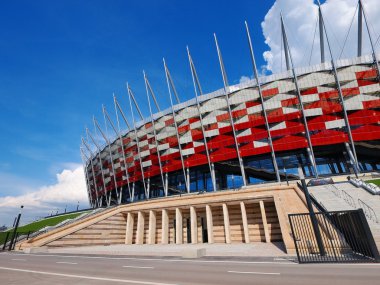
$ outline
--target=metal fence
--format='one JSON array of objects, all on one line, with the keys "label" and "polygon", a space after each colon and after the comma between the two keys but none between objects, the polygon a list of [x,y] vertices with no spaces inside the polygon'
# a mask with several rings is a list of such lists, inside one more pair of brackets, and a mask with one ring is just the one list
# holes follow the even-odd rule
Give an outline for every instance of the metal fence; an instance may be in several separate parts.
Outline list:
[{"label": "metal fence", "polygon": [[289,219],[298,259],[300,263],[349,262],[380,262],[378,250],[364,214],[363,209],[358,210],[326,212],[315,213],[315,215],[322,240],[322,244],[318,245],[312,225],[311,215],[309,213],[299,214],[290,214]]},{"label": "metal fence", "polygon": [[16,232],[15,234],[12,232],[1,232],[0,235],[0,250],[13,250],[15,247],[16,243],[20,241],[25,239],[28,240],[29,238],[34,233],[31,231],[27,232]]}]

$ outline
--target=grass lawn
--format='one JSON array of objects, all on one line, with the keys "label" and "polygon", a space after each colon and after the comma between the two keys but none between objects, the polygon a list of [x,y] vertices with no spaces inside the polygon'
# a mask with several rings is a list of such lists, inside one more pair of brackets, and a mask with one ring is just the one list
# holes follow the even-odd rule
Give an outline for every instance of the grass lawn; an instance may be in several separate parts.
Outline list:
[{"label": "grass lawn", "polygon": [[370,180],[364,181],[367,183],[372,183],[378,186],[380,186],[380,179],[373,179],[375,180]]},{"label": "grass lawn", "polygon": [[18,232],[26,232],[33,231],[33,232],[43,228],[47,226],[54,226],[67,219],[71,219],[83,214],[87,212],[81,212],[79,213],[73,213],[65,215],[43,219],[20,227],[18,228]]},{"label": "grass lawn", "polygon": [[[87,212],[81,212],[77,213],[73,213],[64,215],[62,215],[55,217],[50,217],[39,220],[28,224],[23,226],[18,227],[18,232],[26,232],[33,231],[31,232],[37,231],[47,226],[54,226],[65,220],[75,218]],[[7,231],[13,231],[13,229],[11,229]]]},{"label": "grass lawn", "polygon": [[[37,231],[47,226],[54,226],[67,219],[71,219],[88,212],[80,212],[78,213],[73,213],[65,215],[63,215],[55,217],[47,218],[33,222],[29,224],[22,226],[19,227],[17,231],[18,232],[28,233],[30,231],[32,232]],[[3,233],[2,231],[0,234],[0,244],[4,244],[3,243],[6,237],[7,232],[9,231],[13,232],[13,229],[11,229]]]}]

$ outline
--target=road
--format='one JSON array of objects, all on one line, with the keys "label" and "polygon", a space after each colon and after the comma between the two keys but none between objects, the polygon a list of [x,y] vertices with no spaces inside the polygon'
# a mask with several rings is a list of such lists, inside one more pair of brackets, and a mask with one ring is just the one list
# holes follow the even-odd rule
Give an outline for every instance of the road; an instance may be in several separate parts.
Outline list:
[{"label": "road", "polygon": [[26,284],[30,285],[59,284],[136,284],[145,285],[202,284],[229,285],[252,284],[287,284],[291,285],[302,284],[331,284],[335,285],[342,284],[347,285],[352,284],[359,285],[372,284],[370,285],[380,284],[380,264],[316,264],[302,265],[283,259],[268,258],[264,259],[232,259],[208,258],[194,259],[125,257],[46,254],[29,254],[1,252],[0,257],[0,284]]}]

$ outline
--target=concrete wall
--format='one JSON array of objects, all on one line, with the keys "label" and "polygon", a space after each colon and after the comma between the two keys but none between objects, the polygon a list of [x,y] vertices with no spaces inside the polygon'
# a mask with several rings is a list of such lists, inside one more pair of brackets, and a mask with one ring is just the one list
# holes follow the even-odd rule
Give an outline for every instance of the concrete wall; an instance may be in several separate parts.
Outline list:
[{"label": "concrete wall", "polygon": [[206,239],[211,243],[240,243],[284,241],[287,251],[292,251],[294,247],[290,234],[290,229],[287,214],[292,213],[306,212],[303,195],[295,185],[288,186],[278,185],[247,188],[237,191],[227,191],[195,195],[182,195],[182,197],[169,197],[165,199],[147,201],[119,206],[94,216],[50,232],[23,243],[22,248],[38,246],[56,247],[61,246],[76,246],[100,244],[162,244],[201,243]]}]

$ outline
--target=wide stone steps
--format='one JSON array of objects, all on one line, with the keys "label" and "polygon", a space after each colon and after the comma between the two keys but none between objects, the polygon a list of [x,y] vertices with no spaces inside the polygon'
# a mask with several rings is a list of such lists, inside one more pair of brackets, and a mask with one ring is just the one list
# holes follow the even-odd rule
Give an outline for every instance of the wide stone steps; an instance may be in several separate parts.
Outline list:
[{"label": "wide stone steps", "polygon": [[[380,248],[380,195],[372,195],[362,188],[358,188],[348,182],[344,182],[342,183],[338,183],[331,185],[326,185],[309,187],[309,191],[316,199],[320,203],[329,211],[339,211],[352,210],[362,208],[362,204],[358,201],[360,200],[369,206],[374,211],[375,215],[369,215],[372,217],[367,217],[367,221],[371,230],[373,236],[378,248]],[[366,213],[365,209],[362,210]]]}]

